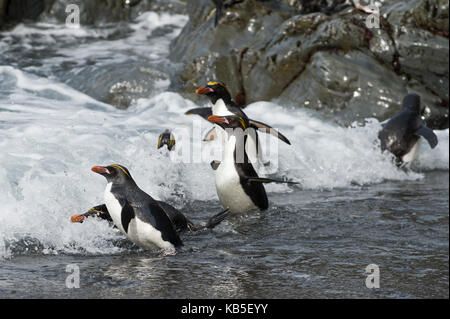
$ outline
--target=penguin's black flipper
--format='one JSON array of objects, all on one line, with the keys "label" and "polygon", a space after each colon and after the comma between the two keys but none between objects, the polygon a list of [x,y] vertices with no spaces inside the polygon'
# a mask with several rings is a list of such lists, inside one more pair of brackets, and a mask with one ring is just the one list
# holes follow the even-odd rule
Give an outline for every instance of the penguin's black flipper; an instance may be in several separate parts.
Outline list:
[{"label": "penguin's black flipper", "polygon": [[189,229],[191,224],[192,224],[182,213],[175,208],[169,204],[162,201],[156,201],[159,205],[164,211],[174,226],[177,232],[183,231]]},{"label": "penguin's black flipper", "polygon": [[206,120],[208,119],[208,117],[212,115],[212,108],[210,107],[203,107],[201,108],[197,108],[191,109],[186,112],[185,111],[185,115],[199,115]]},{"label": "penguin's black flipper", "polygon": [[253,177],[243,177],[246,179],[247,183],[283,183],[292,185],[301,184],[297,182],[294,182],[284,181],[267,178]]},{"label": "penguin's black flipper", "polygon": [[106,220],[110,222],[113,222],[108,210],[105,204],[101,204],[103,205],[98,205],[88,210],[86,213],[77,215],[73,215],[71,218],[71,222],[75,223],[77,222],[81,223],[86,219],[90,217],[98,218]]},{"label": "penguin's black flipper", "polygon": [[210,164],[213,170],[217,170],[217,169],[221,163],[220,161],[214,160],[210,162]]},{"label": "penguin's black flipper", "polygon": [[171,242],[176,248],[184,245],[176,232],[175,228],[170,219],[157,201],[152,200],[147,203],[148,210],[144,210],[144,215],[150,222],[152,226],[161,232],[162,240]]},{"label": "penguin's black flipper", "polygon": [[438,139],[434,132],[430,129],[424,125],[420,125],[422,126],[417,130],[414,133],[415,135],[424,137],[428,142],[430,146],[432,149],[436,147],[438,143]]},{"label": "penguin's black flipper", "polygon": [[228,208],[213,216],[207,221],[205,225],[195,225],[191,223],[189,226],[189,230],[193,231],[197,231],[205,229],[212,229],[222,222],[229,214],[229,210]]},{"label": "penguin's black flipper", "polygon": [[128,233],[128,227],[130,222],[134,217],[135,219],[135,213],[133,208],[126,199],[123,200],[124,204],[122,205],[121,222],[123,227],[126,233]]},{"label": "penguin's black flipper", "polygon": [[207,222],[205,226],[205,228],[213,229],[215,227],[223,221],[229,214],[229,210],[228,208],[211,217]]},{"label": "penguin's black flipper", "polygon": [[165,132],[161,133],[158,139],[158,141],[157,148],[159,149],[165,145],[167,145],[168,150],[171,151],[174,147],[176,142],[174,137],[172,133],[167,129],[166,128]]},{"label": "penguin's black flipper", "polygon": [[217,135],[216,132],[216,128],[214,127],[210,129],[205,136],[203,140],[204,141],[211,141],[215,139],[216,139]]},{"label": "penguin's black flipper", "polygon": [[291,145],[290,141],[283,135],[276,130],[270,126],[264,123],[257,121],[249,119],[249,122],[250,126],[258,130],[262,130],[266,133],[270,133],[284,142],[289,145]]}]

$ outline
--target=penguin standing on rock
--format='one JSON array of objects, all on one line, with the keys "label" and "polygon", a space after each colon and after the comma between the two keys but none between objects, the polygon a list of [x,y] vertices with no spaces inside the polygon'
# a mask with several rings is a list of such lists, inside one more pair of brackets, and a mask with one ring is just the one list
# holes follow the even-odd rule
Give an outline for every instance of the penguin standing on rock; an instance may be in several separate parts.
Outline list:
[{"label": "penguin standing on rock", "polygon": [[380,139],[382,151],[388,150],[396,156],[397,165],[401,167],[409,166],[415,157],[420,137],[425,138],[433,150],[438,143],[438,139],[432,130],[426,127],[421,117],[421,103],[420,96],[416,94],[409,94],[404,97],[402,110],[383,125],[383,129],[379,132],[378,137]]},{"label": "penguin standing on rock", "polygon": [[211,115],[207,120],[220,126],[227,131],[227,139],[223,157],[216,170],[216,178],[215,176],[217,194],[223,206],[229,209],[231,213],[243,213],[255,210],[263,210],[267,209],[269,205],[267,195],[263,184],[273,182],[279,183],[298,184],[293,182],[280,181],[268,178],[260,178],[256,172],[248,157],[245,145],[248,139],[245,131],[249,126],[248,119],[234,115],[230,116],[221,116]]}]

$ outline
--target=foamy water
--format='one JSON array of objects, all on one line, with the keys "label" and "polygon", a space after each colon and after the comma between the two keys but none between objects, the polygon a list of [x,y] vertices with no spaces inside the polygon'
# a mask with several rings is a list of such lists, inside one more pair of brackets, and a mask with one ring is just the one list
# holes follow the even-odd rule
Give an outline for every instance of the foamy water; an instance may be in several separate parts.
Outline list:
[{"label": "foamy water", "polygon": [[[45,253],[65,252],[112,253],[120,251],[110,240],[118,235],[105,222],[92,220],[81,225],[69,223],[69,217],[102,202],[105,179],[89,171],[92,166],[119,163],[128,167],[137,183],[152,196],[181,206],[187,201],[217,199],[214,182],[214,173],[209,166],[209,161],[194,163],[172,162],[166,149],[156,150],[158,135],[167,128],[177,131],[201,124],[200,138],[211,126],[206,121],[184,115],[185,110],[198,106],[174,93],[162,93],[150,99],[142,99],[128,111],[121,111],[93,99],[63,84],[25,73],[11,67],[1,66],[0,73],[3,94],[0,103],[0,150],[0,162],[0,192],[4,196],[0,217],[0,254],[4,257],[9,255],[8,247],[27,238],[31,239],[31,247]],[[300,197],[303,189],[319,190],[378,183],[388,180],[410,180],[422,178],[421,170],[448,170],[448,150],[449,130],[438,131],[439,145],[432,151],[426,142],[421,142],[415,167],[417,172],[405,172],[395,167],[389,154],[381,154],[376,136],[381,124],[372,118],[365,126],[346,128],[321,120],[317,115],[307,110],[289,110],[273,103],[259,102],[248,106],[246,112],[250,117],[270,123],[291,139],[292,146],[279,143],[278,170],[275,175],[300,182],[302,188],[293,188],[283,185],[268,185],[268,192],[297,192]],[[177,149],[189,148],[194,152],[197,146],[193,145],[195,136],[193,132],[189,140],[177,140]],[[203,148],[211,148],[213,144],[203,143]],[[182,196],[173,196],[175,188]],[[36,247],[35,240],[43,247]]]},{"label": "foamy water", "polygon": [[[42,66],[23,65],[18,61],[0,67],[0,193],[3,199],[0,214],[0,257],[10,257],[17,251],[51,254],[63,252],[73,254],[112,254],[124,251],[113,242],[121,236],[104,221],[89,220],[81,225],[68,222],[71,215],[84,212],[92,206],[102,203],[105,179],[89,170],[92,166],[118,163],[128,167],[139,186],[157,199],[166,200],[178,207],[194,201],[218,201],[214,181],[214,172],[208,163],[214,158],[214,143],[199,142],[211,125],[199,117],[184,116],[184,112],[197,105],[175,93],[166,92],[168,81],[161,80],[154,96],[138,100],[126,111],[118,110],[112,106],[98,101],[67,85],[57,77],[61,70],[55,70],[59,65],[70,62],[78,64],[71,71],[75,75],[89,59],[108,59],[107,63],[122,63],[131,55],[135,58],[143,57],[157,63],[168,63],[165,59],[170,41],[187,21],[186,17],[152,13],[146,13],[130,26],[130,34],[123,40],[102,40],[112,33],[108,28],[68,30],[61,26],[51,24],[21,25],[9,32],[3,33],[0,52],[7,52],[14,45],[37,51],[36,40],[44,48],[53,45],[57,48],[41,60]],[[376,119],[368,119],[366,125],[345,128],[324,120],[317,114],[307,109],[292,109],[269,102],[258,102],[247,106],[246,112],[250,118],[265,122],[276,128],[289,138],[292,144],[275,143],[278,152],[270,153],[265,149],[265,157],[270,160],[270,175],[299,182],[301,186],[267,185],[268,194],[288,192],[302,197],[302,191],[360,187],[389,180],[408,181],[421,179],[425,170],[449,170],[449,130],[437,131],[440,144],[432,151],[425,141],[421,141],[413,171],[405,172],[395,167],[392,156],[380,152],[377,136],[381,126]],[[192,161],[178,162],[164,149],[156,150],[158,135],[167,128],[171,129],[177,137],[177,152],[190,151]],[[146,37],[160,26],[175,26],[171,34],[149,45]],[[261,136],[263,144],[274,144],[273,137]],[[189,132],[186,138],[182,137],[183,132]],[[92,44],[89,38],[97,39]]]}]

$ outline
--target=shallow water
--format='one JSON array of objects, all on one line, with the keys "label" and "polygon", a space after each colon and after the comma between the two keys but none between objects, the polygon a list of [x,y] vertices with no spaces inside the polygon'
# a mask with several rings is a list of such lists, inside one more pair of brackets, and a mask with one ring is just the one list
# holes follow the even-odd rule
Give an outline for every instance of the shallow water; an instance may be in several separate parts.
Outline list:
[{"label": "shallow water", "polygon": [[[269,123],[290,138],[292,147],[262,136],[265,152],[269,166],[261,168],[263,173],[300,182],[300,186],[270,185],[266,187],[271,205],[268,211],[228,219],[214,230],[183,234],[184,248],[174,256],[162,257],[158,251],[141,251],[103,221],[89,220],[82,224],[70,224],[69,217],[102,202],[105,180],[89,170],[94,165],[119,163],[128,167],[139,186],[154,197],[169,202],[182,210],[192,221],[201,222],[222,209],[215,193],[214,174],[208,163],[214,158],[214,144],[199,142],[210,126],[206,121],[182,115],[187,109],[199,106],[175,93],[166,92],[170,75],[177,66],[167,61],[168,45],[186,21],[186,17],[147,13],[132,24],[92,29],[69,30],[54,24],[20,25],[11,31],[0,34],[0,189],[3,203],[0,213],[0,297],[50,298],[55,297],[236,298],[329,298],[352,297],[427,298],[448,297],[449,130],[437,131],[440,145],[432,151],[422,140],[412,172],[398,170],[389,155],[380,153],[376,136],[381,124],[369,118],[364,126],[341,127],[308,110],[293,109],[267,102],[254,103],[245,110],[250,117]],[[107,103],[108,98],[94,79],[122,66],[140,64],[151,69],[150,90],[134,100],[128,110],[119,110]],[[177,139],[177,153],[169,155],[165,150],[156,150],[157,137],[166,128],[172,129]],[[374,263],[380,267],[380,288],[372,290],[365,286],[365,267]],[[80,289],[68,289],[65,284],[67,264],[77,264],[80,269]],[[182,162],[179,156],[188,151],[188,161]],[[142,83],[131,83],[141,94]]]},{"label": "shallow water", "polygon": [[[40,253],[26,253],[3,262],[0,268],[0,296],[5,297],[61,297],[106,298],[111,297],[144,298],[362,298],[370,297],[409,298],[427,298],[448,297],[448,172],[433,172],[420,181],[390,182],[354,189],[339,189],[321,192],[314,191],[296,192],[296,196],[279,194],[271,196],[272,208],[257,215],[230,219],[214,230],[182,235],[185,246],[176,256],[161,257],[158,252],[146,252],[130,247],[124,252],[111,255],[58,254],[45,256]],[[189,205],[188,216],[197,216],[194,221],[201,221],[209,215],[210,209],[219,209],[216,202],[195,202]],[[65,285],[67,264],[77,264],[80,269],[80,289],[68,289]],[[377,264],[380,269],[380,288],[372,290],[365,286],[367,264]]]}]

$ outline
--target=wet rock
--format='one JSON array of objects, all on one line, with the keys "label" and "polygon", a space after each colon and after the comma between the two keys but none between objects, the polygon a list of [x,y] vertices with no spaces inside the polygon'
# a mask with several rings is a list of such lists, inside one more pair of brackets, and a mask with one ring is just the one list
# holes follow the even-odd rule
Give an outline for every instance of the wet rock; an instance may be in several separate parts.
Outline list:
[{"label": "wet rock", "polygon": [[99,68],[94,64],[83,68],[82,70],[75,73],[71,73],[66,82],[69,85],[100,101],[108,103],[115,106],[120,109],[125,109],[129,107],[132,102],[143,97],[150,97],[158,93],[158,83],[164,83],[169,81],[165,74],[155,69],[151,66],[136,62],[127,61],[123,63],[106,66]]},{"label": "wet rock", "polygon": [[[422,95],[424,106],[424,116],[428,126],[435,128],[448,128],[448,1],[434,0],[382,1],[380,28],[369,28],[366,23],[368,15],[342,3],[346,1],[319,1],[283,0],[284,4],[293,6],[297,10],[287,10],[285,6],[268,6],[266,1],[247,0],[228,9],[215,29],[213,20],[215,9],[210,0],[199,0],[196,6],[188,7],[190,20],[178,38],[172,43],[170,56],[173,61],[182,62],[186,65],[172,81],[172,88],[188,94],[207,80],[216,79],[226,82],[234,95],[243,92],[247,103],[262,100],[276,100],[282,104],[312,108],[323,112],[344,125],[370,117],[384,120],[396,113],[400,107],[404,95],[408,92],[416,92]],[[331,12],[320,9],[325,6],[339,8]]]},{"label": "wet rock", "polygon": [[5,22],[6,9],[6,5],[7,1],[5,0],[0,0],[0,27],[1,29]]},{"label": "wet rock", "polygon": [[188,6],[188,10],[190,19],[179,37],[175,40],[171,46],[171,53],[170,58],[177,61],[185,62],[189,62],[198,57],[207,55],[212,52],[222,55],[251,46],[262,46],[273,34],[273,27],[281,24],[293,13],[288,11],[282,11],[275,12],[265,3],[252,0],[248,0],[232,7],[222,16],[220,24],[215,29],[214,24],[215,7],[210,0],[199,0],[196,5],[192,5]]},{"label": "wet rock", "polygon": [[181,0],[76,0],[0,0],[0,27],[6,23],[12,24],[21,22],[25,20],[35,20],[39,19],[44,20],[52,19],[62,23],[66,21],[68,14],[66,10],[69,4],[73,4],[78,6],[80,10],[80,23],[83,25],[97,25],[122,21],[127,21],[135,18],[146,11],[166,12],[175,13],[185,13],[186,9],[186,2]]},{"label": "wet rock", "polygon": [[45,8],[45,0],[0,0],[0,28],[3,26],[9,25],[26,20],[35,20],[44,12]]},{"label": "wet rock", "polygon": [[321,51],[314,54],[304,71],[282,93],[277,100],[282,104],[291,105],[296,105],[299,101],[303,101],[303,106],[321,111],[345,125],[350,125],[353,121],[371,117],[384,118],[390,117],[396,113],[396,107],[392,108],[391,105],[400,106],[403,97],[406,93],[406,79],[398,79],[393,71],[387,72],[378,61],[357,50],[353,50],[346,53],[339,51]]}]

